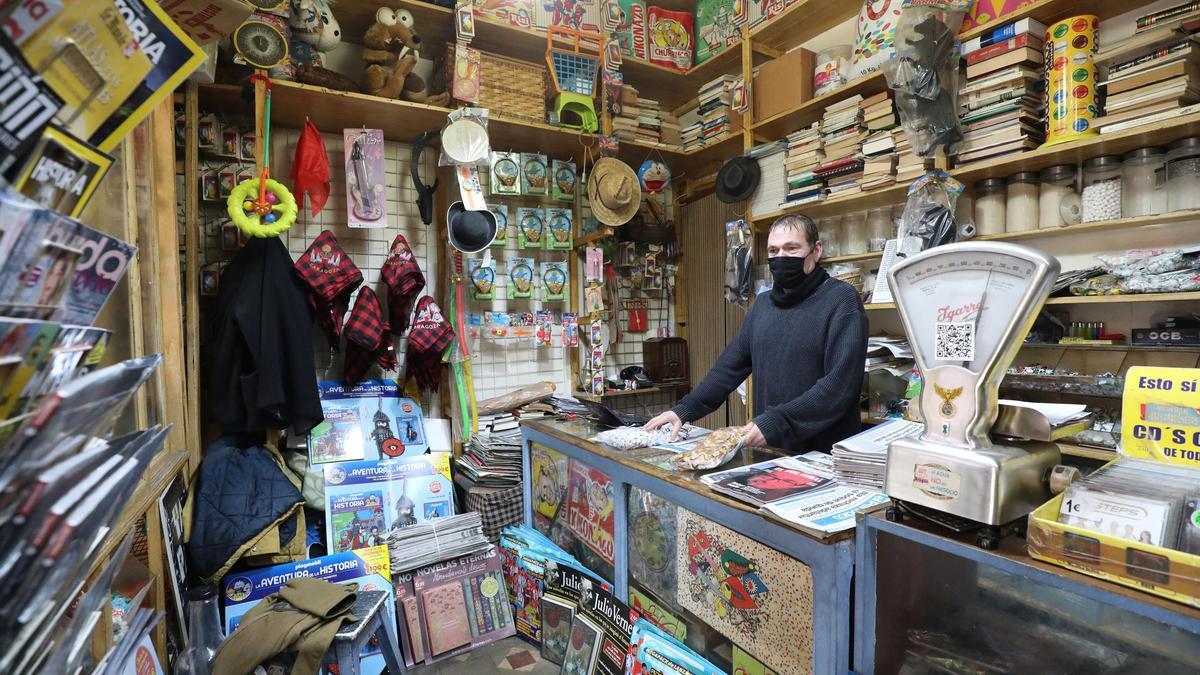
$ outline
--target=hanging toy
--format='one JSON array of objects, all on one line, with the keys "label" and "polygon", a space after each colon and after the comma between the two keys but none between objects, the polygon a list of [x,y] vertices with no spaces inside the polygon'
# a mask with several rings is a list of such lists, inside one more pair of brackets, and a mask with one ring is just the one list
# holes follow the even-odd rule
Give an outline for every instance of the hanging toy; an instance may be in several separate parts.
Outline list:
[{"label": "hanging toy", "polygon": [[671,173],[665,163],[659,160],[647,159],[641,166],[637,173],[642,191],[651,194],[659,193],[669,185],[671,180]]},{"label": "hanging toy", "polygon": [[241,182],[231,192],[227,201],[227,212],[232,222],[247,235],[262,238],[277,236],[288,230],[299,214],[295,198],[285,186],[269,177],[271,95],[270,80],[266,75],[256,73],[250,77],[255,84],[257,97],[259,87],[263,89],[264,111],[261,127],[256,130],[257,147],[261,149],[261,164],[259,177]]}]

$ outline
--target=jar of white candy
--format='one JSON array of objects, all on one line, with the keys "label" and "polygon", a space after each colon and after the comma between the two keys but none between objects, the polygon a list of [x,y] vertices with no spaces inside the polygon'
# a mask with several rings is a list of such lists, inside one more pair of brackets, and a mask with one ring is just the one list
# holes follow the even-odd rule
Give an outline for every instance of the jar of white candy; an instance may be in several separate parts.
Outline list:
[{"label": "jar of white candy", "polygon": [[1083,163],[1083,188],[1081,197],[1082,209],[1082,222],[1091,222],[1121,218],[1121,181],[1122,161],[1119,156],[1110,155],[1093,158]]},{"label": "jar of white candy", "polygon": [[1166,158],[1167,202],[1167,211],[1174,211],[1200,208],[1200,137],[1188,137],[1169,144]]}]

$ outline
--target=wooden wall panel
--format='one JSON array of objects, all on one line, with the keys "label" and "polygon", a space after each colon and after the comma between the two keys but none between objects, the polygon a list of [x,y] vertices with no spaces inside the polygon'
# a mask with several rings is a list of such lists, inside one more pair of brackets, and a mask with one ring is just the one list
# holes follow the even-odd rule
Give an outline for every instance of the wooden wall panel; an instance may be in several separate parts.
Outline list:
[{"label": "wooden wall panel", "polygon": [[[692,382],[696,384],[703,378],[741,324],[745,311],[726,302],[724,298],[724,260],[725,254],[724,223],[737,217],[739,210],[723,203],[711,195],[685,205],[679,234],[682,252],[683,290],[686,306],[686,326]],[[746,414],[735,393],[729,403],[696,423],[711,428],[744,423]]]}]

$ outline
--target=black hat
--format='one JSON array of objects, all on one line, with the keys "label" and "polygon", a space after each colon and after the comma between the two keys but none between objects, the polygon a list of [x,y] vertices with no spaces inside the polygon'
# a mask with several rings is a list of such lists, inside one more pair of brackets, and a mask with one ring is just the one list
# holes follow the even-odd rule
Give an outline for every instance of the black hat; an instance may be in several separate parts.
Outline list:
[{"label": "black hat", "polygon": [[498,231],[497,221],[495,214],[488,210],[478,211],[466,210],[462,201],[452,203],[448,209],[446,219],[448,227],[450,244],[457,250],[467,253],[475,253],[486,249],[494,240]]},{"label": "black hat", "polygon": [[759,184],[760,176],[760,168],[757,161],[751,158],[742,156],[727,161],[721,168],[717,177],[715,191],[719,200],[725,203],[734,203],[743,201],[751,197]]}]

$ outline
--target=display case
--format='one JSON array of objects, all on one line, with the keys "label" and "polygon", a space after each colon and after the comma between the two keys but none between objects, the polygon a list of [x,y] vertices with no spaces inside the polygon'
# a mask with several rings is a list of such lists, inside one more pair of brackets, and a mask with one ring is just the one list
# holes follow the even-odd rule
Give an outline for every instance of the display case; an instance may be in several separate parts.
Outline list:
[{"label": "display case", "polygon": [[[670,452],[651,448],[623,452],[591,440],[602,429],[582,420],[524,422],[525,521],[552,538],[592,569],[612,580],[618,595],[719,666],[734,672],[843,673],[849,670],[851,586],[854,544],[850,532],[821,540],[767,518],[749,506],[712,491],[692,472],[674,472],[666,465]],[[722,469],[755,463],[776,456],[772,450],[744,450]]]},{"label": "display case", "polygon": [[1007,536],[997,551],[986,551],[969,543],[970,539],[915,522],[891,522],[877,512],[861,515],[857,529],[858,586],[856,590],[854,666],[857,673],[895,673],[1179,673],[1200,671],[1200,610],[1032,560],[1026,552],[1025,539]]}]

